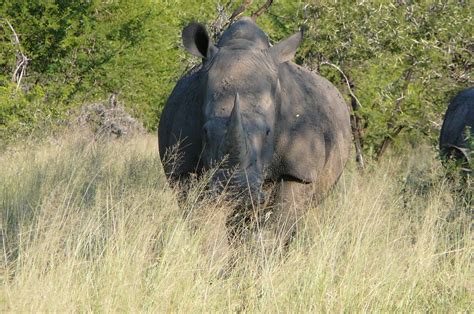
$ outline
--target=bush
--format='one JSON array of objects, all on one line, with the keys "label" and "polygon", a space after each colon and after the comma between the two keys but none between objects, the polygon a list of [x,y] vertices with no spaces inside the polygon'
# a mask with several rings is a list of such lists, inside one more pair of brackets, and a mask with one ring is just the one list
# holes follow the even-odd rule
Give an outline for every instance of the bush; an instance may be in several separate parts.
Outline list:
[{"label": "bush", "polygon": [[[141,120],[148,130],[155,129],[162,109],[176,81],[198,60],[181,49],[180,31],[190,20],[197,20],[211,26],[216,18],[218,1],[191,2],[182,0],[170,2],[133,1],[129,0],[106,2],[96,0],[84,2],[70,1],[27,1],[13,0],[4,3],[0,8],[1,21],[0,62],[1,121],[10,121],[7,134],[27,133],[46,124],[56,125],[70,109],[107,98],[111,94],[116,94],[134,116]],[[344,1],[320,0],[307,3],[288,1],[276,1],[257,21],[275,43],[295,32],[304,24],[305,40],[298,52],[296,63],[303,64],[331,80],[346,95],[348,104],[352,101],[347,88],[347,82],[361,105],[354,113],[362,139],[361,144],[366,155],[379,158],[390,143],[418,142],[423,137],[432,142],[437,141],[441,120],[449,99],[458,91],[472,84],[472,44],[470,28],[472,9],[466,1],[442,1],[434,3],[426,1],[387,1],[354,3]],[[30,59],[21,92],[14,91],[9,82],[16,65],[16,53],[20,48]],[[13,45],[10,39],[12,33],[5,19],[13,25],[19,35],[21,46]],[[263,4],[263,0],[254,2],[247,14]],[[240,3],[231,6],[222,8],[229,15]],[[348,77],[349,83],[335,67],[330,65],[335,65]]]}]

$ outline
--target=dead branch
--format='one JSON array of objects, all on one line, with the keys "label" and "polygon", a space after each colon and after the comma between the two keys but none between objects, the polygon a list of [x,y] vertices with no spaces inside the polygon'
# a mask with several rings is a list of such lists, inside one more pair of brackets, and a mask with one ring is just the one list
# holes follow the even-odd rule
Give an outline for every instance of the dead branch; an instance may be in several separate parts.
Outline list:
[{"label": "dead branch", "polygon": [[243,4],[241,5],[234,11],[229,19],[230,20],[230,24],[241,14],[252,4],[253,0],[244,0]]},{"label": "dead branch", "polygon": [[12,82],[17,83],[17,89],[21,88],[20,87],[22,78],[25,76],[28,63],[30,59],[23,53],[20,41],[18,36],[13,26],[6,18],[2,19],[6,22],[12,32],[12,39],[13,45],[17,47],[16,52],[16,67],[12,75]]},{"label": "dead branch", "polygon": [[269,7],[270,7],[273,2],[273,0],[267,0],[263,6],[259,8],[256,12],[251,15],[251,17],[254,21],[261,15],[266,11],[267,11]]},{"label": "dead branch", "polygon": [[362,108],[362,106],[360,102],[353,92],[351,86],[350,87],[350,82],[349,80],[343,71],[336,65],[330,62],[326,61],[322,61],[321,64],[324,65],[328,65],[333,67],[337,70],[339,71],[339,72],[343,77],[347,85],[349,93],[350,93],[351,97],[353,97],[357,103],[358,106]]},{"label": "dead branch", "polygon": [[210,25],[210,29],[212,38],[216,42],[218,41],[222,33],[225,28],[229,23],[229,18],[226,12],[229,7],[232,3],[232,1],[229,1],[226,6],[220,5],[222,4],[217,4],[216,11],[217,11],[217,15],[215,19]]},{"label": "dead branch", "polygon": [[351,95],[351,102],[352,112],[350,116],[351,128],[353,136],[356,153],[356,161],[361,169],[365,169],[365,165],[363,155],[363,141],[362,136],[361,117],[356,113],[360,110],[360,106],[357,103],[356,99]]}]

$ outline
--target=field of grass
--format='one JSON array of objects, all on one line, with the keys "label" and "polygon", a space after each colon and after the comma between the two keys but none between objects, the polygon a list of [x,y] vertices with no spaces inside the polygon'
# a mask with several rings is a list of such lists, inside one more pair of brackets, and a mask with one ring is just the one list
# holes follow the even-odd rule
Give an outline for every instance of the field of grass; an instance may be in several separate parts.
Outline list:
[{"label": "field of grass", "polygon": [[[252,243],[230,249],[226,246],[224,202],[197,200],[203,186],[197,181],[190,191],[184,210],[177,207],[175,192],[167,186],[158,156],[156,136],[147,135],[132,139],[107,142],[95,141],[83,135],[66,134],[40,144],[26,143],[12,147],[0,154],[1,274],[0,311],[25,312],[101,311],[197,312],[212,311],[284,312],[396,311],[473,312],[473,274],[471,264],[473,245],[470,216],[453,193],[433,150],[423,145],[401,156],[388,156],[362,173],[350,164],[335,189],[323,203],[311,207],[286,255],[281,257],[264,254]],[[235,267],[229,268],[229,258],[235,262]]]}]

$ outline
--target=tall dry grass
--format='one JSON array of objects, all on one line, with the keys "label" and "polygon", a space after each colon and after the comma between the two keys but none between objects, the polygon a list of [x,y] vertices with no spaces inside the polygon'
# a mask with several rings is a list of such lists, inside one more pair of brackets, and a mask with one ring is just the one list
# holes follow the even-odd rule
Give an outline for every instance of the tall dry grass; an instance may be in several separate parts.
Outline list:
[{"label": "tall dry grass", "polygon": [[[433,151],[427,147],[420,147],[403,156],[393,156],[361,173],[349,165],[336,188],[322,204],[312,206],[284,258],[260,253],[257,245],[250,245],[230,251],[226,244],[224,223],[226,210],[223,202],[212,202],[198,197],[204,189],[198,181],[190,189],[184,210],[178,208],[174,191],[167,186],[157,152],[157,139],[151,136],[105,143],[94,141],[80,135],[66,135],[42,144],[24,144],[13,147],[0,156],[0,196],[2,257],[0,307],[3,311],[22,312],[55,311],[150,311],[171,312],[219,311],[280,312],[321,311],[404,311],[473,312],[471,259],[473,244],[469,215],[453,194]],[[236,263],[233,268],[229,268],[229,259]]]}]

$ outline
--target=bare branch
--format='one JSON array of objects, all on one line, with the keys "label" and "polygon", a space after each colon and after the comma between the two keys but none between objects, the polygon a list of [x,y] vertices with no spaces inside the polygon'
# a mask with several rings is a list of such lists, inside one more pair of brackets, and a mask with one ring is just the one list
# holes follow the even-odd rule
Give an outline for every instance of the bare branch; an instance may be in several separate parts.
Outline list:
[{"label": "bare branch", "polygon": [[332,63],[327,61],[324,61],[320,63],[323,65],[328,65],[333,67],[340,72],[341,75],[343,76],[348,88],[350,95],[354,98],[357,103],[358,106],[362,108],[363,107],[358,99],[353,92],[351,86],[350,87],[350,82],[349,80],[343,71],[336,65]]},{"label": "bare branch", "polygon": [[21,84],[21,80],[26,73],[26,69],[28,64],[29,58],[23,53],[19,37],[16,32],[12,25],[7,19],[3,18],[3,19],[7,24],[12,32],[12,41],[14,46],[17,46],[16,57],[16,67],[12,75],[12,82],[17,83],[17,89],[19,89]]},{"label": "bare branch", "polygon": [[267,0],[265,4],[261,7],[254,13],[252,14],[251,18],[254,20],[264,13],[271,5],[273,2],[273,0]]},{"label": "bare branch", "polygon": [[361,118],[357,113],[360,109],[354,97],[351,96],[351,102],[352,112],[350,116],[351,128],[353,136],[356,153],[356,161],[361,169],[365,169],[365,164],[363,154],[363,138],[362,133]]},{"label": "bare branch", "polygon": [[234,11],[229,19],[230,20],[230,24],[232,24],[233,20],[235,19],[241,14],[251,5],[253,0],[244,0],[244,3],[240,6]]},{"label": "bare branch", "polygon": [[229,1],[226,6],[224,6],[219,4],[218,3],[216,7],[217,15],[215,19],[210,25],[211,37],[212,35],[213,40],[217,42],[219,39],[224,29],[229,23],[229,18],[226,12],[226,11],[229,7],[233,1]]}]

